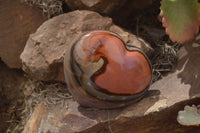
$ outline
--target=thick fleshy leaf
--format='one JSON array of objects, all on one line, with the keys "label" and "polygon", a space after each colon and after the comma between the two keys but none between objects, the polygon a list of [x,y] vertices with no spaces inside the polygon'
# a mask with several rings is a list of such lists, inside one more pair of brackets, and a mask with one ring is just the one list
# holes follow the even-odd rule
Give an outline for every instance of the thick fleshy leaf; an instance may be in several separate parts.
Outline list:
[{"label": "thick fleshy leaf", "polygon": [[200,21],[200,5],[198,2],[198,0],[162,0],[161,3],[161,11],[160,16],[162,17],[162,21],[163,25],[166,29],[166,33],[169,34],[170,39],[175,42],[177,42],[181,44],[185,42],[189,41],[193,39],[196,33],[198,33],[199,29]]},{"label": "thick fleshy leaf", "polygon": [[191,106],[185,106],[184,111],[179,111],[178,114],[177,120],[181,125],[188,126],[196,126],[200,125],[200,108],[199,110],[196,106],[192,105],[194,106],[189,107]]}]

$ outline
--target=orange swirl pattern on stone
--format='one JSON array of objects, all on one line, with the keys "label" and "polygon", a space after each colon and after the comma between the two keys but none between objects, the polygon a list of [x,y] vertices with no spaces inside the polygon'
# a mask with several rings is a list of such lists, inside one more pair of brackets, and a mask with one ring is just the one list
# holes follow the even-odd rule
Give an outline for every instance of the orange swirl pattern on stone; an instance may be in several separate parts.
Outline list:
[{"label": "orange swirl pattern on stone", "polygon": [[130,95],[135,94],[141,92],[146,89],[149,85],[151,81],[151,77],[152,75],[151,71],[151,67],[147,59],[143,53],[137,50],[128,50],[122,40],[116,36],[108,32],[93,32],[85,36],[77,42],[76,47],[83,55],[84,60],[91,62],[98,62],[102,58],[104,61],[104,65],[97,71],[92,75],[91,79],[100,90],[101,91],[113,94],[121,95]]}]

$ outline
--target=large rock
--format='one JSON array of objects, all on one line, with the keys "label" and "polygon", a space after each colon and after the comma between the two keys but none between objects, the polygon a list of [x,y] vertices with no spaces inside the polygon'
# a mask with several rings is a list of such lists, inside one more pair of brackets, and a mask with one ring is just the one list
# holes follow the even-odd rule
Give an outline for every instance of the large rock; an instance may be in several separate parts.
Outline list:
[{"label": "large rock", "polygon": [[[18,109],[22,107],[19,105],[19,101],[23,101],[24,97],[22,89],[22,87],[27,80],[25,77],[23,72],[19,70],[11,69],[9,69],[0,59],[0,133],[6,133],[7,128],[14,124],[11,122],[8,123],[8,121],[14,120],[13,121],[18,119],[19,118],[21,114],[17,113],[19,112]],[[12,115],[12,119],[11,117]]]},{"label": "large rock", "polygon": [[[23,71],[13,69],[9,69],[0,59],[0,97],[3,96],[5,101],[5,99],[8,101],[15,101],[16,99],[16,97],[23,97],[23,94],[21,88],[24,81],[26,81],[26,79],[24,75]],[[3,100],[0,100],[1,101],[3,102]],[[1,111],[1,107],[0,109]]]},{"label": "large rock", "polygon": [[47,21],[40,26],[34,34],[30,35],[25,48],[22,54],[21,53],[21,57],[23,64],[23,70],[35,78],[41,80],[49,81],[50,80],[54,80],[58,81],[65,82],[64,78],[63,65],[63,60],[65,52],[70,44],[75,42],[83,33],[94,30],[109,30],[118,33],[124,39],[125,43],[136,46],[144,50],[149,56],[152,54],[153,50],[148,43],[132,34],[125,31],[119,27],[113,24],[111,18],[103,17],[97,13],[90,11],[75,11],[55,17]]},{"label": "large rock", "polygon": [[200,70],[199,72],[200,64],[200,58],[194,58],[200,56],[200,42],[197,43],[190,44],[183,46],[179,52],[179,58],[177,66],[174,71],[153,84],[144,99],[143,99],[137,103],[124,108],[109,110],[105,110],[91,109],[80,107],[76,102],[72,100],[68,100],[64,102],[64,104],[52,106],[48,108],[42,103],[37,106],[32,116],[26,125],[23,133],[35,133],[39,131],[46,133],[72,133],[76,132],[87,133],[108,133],[112,132],[119,133],[130,133],[134,132],[139,133],[161,133],[177,132],[181,133],[190,132],[199,132],[199,127],[186,127],[179,125],[176,119],[179,110],[183,110],[185,105],[200,104],[200,98],[196,98],[200,96],[200,88],[199,90],[200,82]]},{"label": "large rock", "polygon": [[35,32],[36,30],[47,18],[43,16],[42,12],[40,11],[36,8],[31,7],[25,4],[20,3],[20,0],[0,0],[0,30],[1,28],[0,37],[0,57],[9,67],[14,68],[20,68],[21,64],[20,55],[24,48],[27,40],[29,36],[29,34]]},{"label": "large rock", "polygon": [[94,11],[105,14],[109,14],[115,11],[125,4],[125,2],[128,0],[122,0],[124,1],[120,0],[65,0],[65,1],[70,9],[73,10],[78,10],[76,9],[83,10],[89,10]]},{"label": "large rock", "polygon": [[[141,9],[147,7],[151,2],[152,4],[152,0],[117,0],[65,0],[66,3],[71,10],[89,10],[94,11],[99,13],[108,15],[115,14],[116,12],[120,13],[118,12],[127,13],[131,13],[129,12],[134,10],[132,9]],[[130,15],[128,14],[123,14],[126,15]]]}]

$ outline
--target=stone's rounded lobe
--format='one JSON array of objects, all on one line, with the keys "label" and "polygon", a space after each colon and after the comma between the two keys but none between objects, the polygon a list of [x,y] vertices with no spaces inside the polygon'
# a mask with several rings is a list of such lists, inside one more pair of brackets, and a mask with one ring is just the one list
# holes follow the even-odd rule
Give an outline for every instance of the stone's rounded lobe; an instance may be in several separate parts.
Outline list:
[{"label": "stone's rounded lobe", "polygon": [[[122,56],[120,53],[118,53],[118,57],[113,57],[116,58],[122,59],[119,64],[112,57],[111,55],[110,59],[108,56],[109,61],[108,65],[106,67],[105,72],[99,75],[95,78],[95,83],[101,88],[103,88],[112,93],[119,94],[133,94],[138,93],[142,91],[147,88],[151,81],[151,69],[146,58],[139,52],[130,52],[126,51]],[[121,51],[111,51],[111,53],[113,52],[113,56],[115,52],[119,52]]]},{"label": "stone's rounded lobe", "polygon": [[82,105],[92,107],[108,108],[112,108],[121,107],[131,103],[141,98],[145,93],[151,82],[152,71],[150,63],[147,57],[140,49],[131,46],[127,48],[125,44],[117,34],[105,31],[94,31],[89,33],[82,36],[71,48],[66,54],[65,59],[64,67],[66,80],[72,93],[77,101]]}]

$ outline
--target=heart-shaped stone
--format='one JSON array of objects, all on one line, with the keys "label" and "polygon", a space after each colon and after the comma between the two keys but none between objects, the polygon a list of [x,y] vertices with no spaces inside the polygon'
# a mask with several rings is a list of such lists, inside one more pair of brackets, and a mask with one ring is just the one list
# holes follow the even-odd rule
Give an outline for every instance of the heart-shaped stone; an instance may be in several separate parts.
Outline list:
[{"label": "heart-shaped stone", "polygon": [[102,32],[98,31],[99,32],[93,32],[84,36],[78,41],[74,47],[74,53],[73,58],[80,68],[80,73],[76,71],[75,75],[79,81],[79,82],[83,82],[83,86],[88,86],[85,88],[89,88],[88,85],[89,81],[93,85],[94,85],[96,90],[104,93],[118,95],[130,95],[142,92],[150,85],[152,73],[150,63],[146,56],[142,51],[137,48],[133,47],[131,49],[127,48],[123,41],[116,35],[112,33],[103,31]]}]

